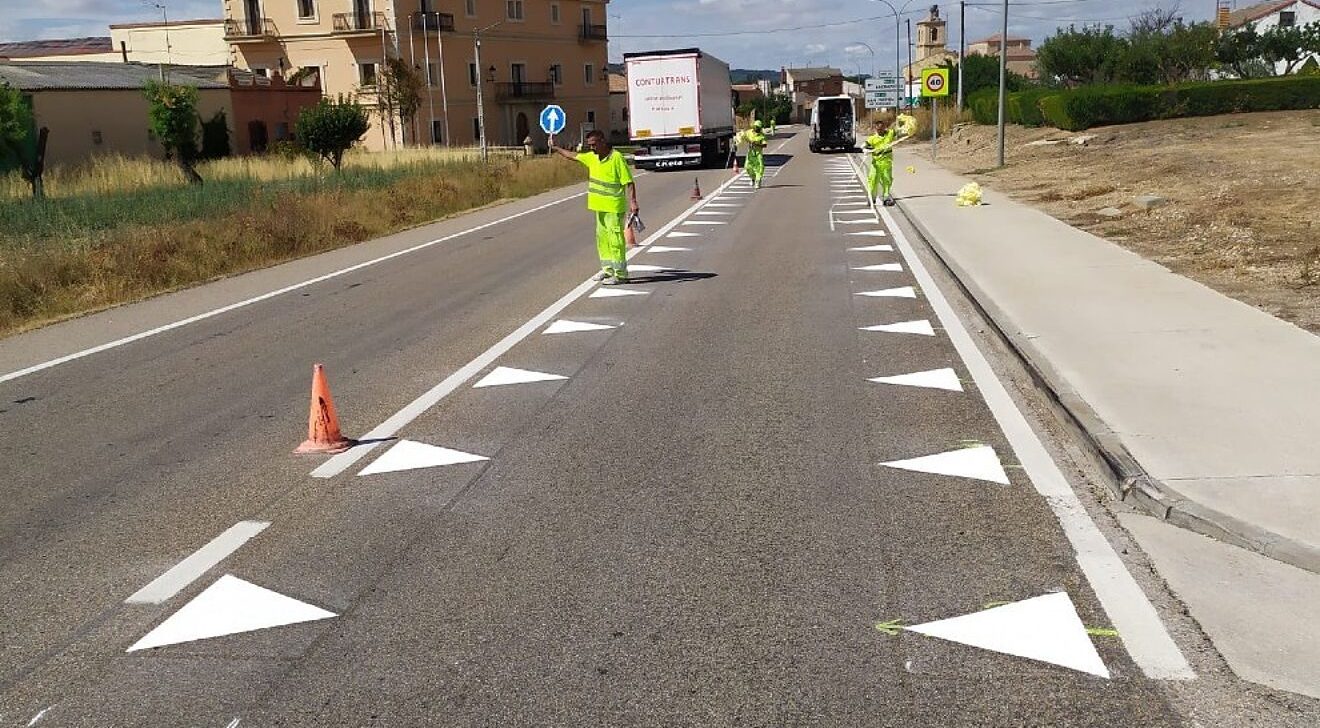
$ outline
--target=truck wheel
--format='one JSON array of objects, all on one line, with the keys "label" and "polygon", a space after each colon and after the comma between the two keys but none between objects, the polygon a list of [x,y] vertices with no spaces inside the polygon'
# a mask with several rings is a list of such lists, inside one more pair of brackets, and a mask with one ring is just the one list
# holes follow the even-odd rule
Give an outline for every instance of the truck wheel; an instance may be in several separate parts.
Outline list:
[{"label": "truck wheel", "polygon": [[809,142],[809,148],[812,153],[820,153],[820,149],[819,145],[815,142]]}]

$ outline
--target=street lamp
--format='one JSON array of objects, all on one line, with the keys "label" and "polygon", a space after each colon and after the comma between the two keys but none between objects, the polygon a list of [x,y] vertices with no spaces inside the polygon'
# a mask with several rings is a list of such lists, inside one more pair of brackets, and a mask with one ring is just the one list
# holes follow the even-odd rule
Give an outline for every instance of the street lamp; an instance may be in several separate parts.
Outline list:
[{"label": "street lamp", "polygon": [[[481,46],[480,34],[506,22],[501,20],[473,32],[474,42],[474,58],[477,75],[477,90],[478,132],[481,157],[483,161],[488,160],[488,153],[487,136],[485,131],[483,90],[484,80],[481,76],[481,58],[480,54]],[[495,68],[492,64],[490,72],[493,81]]]},{"label": "street lamp", "polygon": [[875,59],[875,51],[869,44],[859,41],[854,41],[851,47],[863,47],[870,52],[872,59],[872,76],[876,76]]},{"label": "street lamp", "polygon": [[[889,8],[893,14],[895,21],[895,78],[897,79],[902,68],[900,56],[900,49],[901,45],[900,36],[900,27],[902,24],[900,20],[900,13],[914,0],[906,0],[899,8],[895,8],[888,0],[871,0],[874,2],[880,2]],[[905,77],[904,95],[906,95],[908,91]]]}]

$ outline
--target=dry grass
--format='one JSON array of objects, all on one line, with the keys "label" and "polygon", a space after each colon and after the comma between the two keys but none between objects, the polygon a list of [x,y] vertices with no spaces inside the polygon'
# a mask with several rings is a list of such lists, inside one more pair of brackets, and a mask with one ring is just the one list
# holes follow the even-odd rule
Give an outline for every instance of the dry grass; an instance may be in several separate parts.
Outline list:
[{"label": "dry grass", "polygon": [[[187,184],[176,165],[161,160],[110,154],[98,156],[83,164],[53,167],[44,174],[45,193],[52,198],[64,198],[88,195],[108,195],[168,187],[181,187]],[[276,155],[232,157],[199,163],[197,170],[207,182],[237,180],[282,181],[322,176],[334,173],[329,167],[305,157],[286,158]],[[380,152],[352,150],[344,157],[344,169],[391,170],[451,162],[474,161],[481,157],[477,147],[429,147]],[[27,199],[30,195],[30,185],[15,171],[0,177],[0,199]],[[523,155],[520,147],[516,153],[506,149],[493,150],[495,157],[506,158]]]},{"label": "dry grass", "polygon": [[[1319,112],[1287,111],[1179,119],[1090,129],[1088,144],[1031,144],[1078,136],[1055,129],[1008,126],[1007,167],[994,169],[998,136],[993,126],[964,125],[940,143],[939,164],[1038,206],[1058,218],[1106,238],[1215,289],[1320,334],[1320,222],[1314,201],[1320,196],[1320,179],[1315,174],[1315,160],[1320,158]],[[1147,211],[1133,205],[1134,196],[1151,193],[1167,198],[1167,204]],[[1097,210],[1113,206],[1123,213],[1117,220],[1097,215]],[[930,146],[923,144],[914,150],[925,157]]]},{"label": "dry grass", "polygon": [[[231,160],[226,171],[237,176],[228,181],[213,181],[201,189],[185,186],[158,188],[147,187],[151,164],[125,161],[123,166],[140,174],[108,197],[52,199],[43,203],[0,201],[0,239],[0,334],[8,334],[47,322],[373,238],[504,199],[523,197],[581,180],[580,168],[551,158],[492,160],[489,164],[399,156],[395,158],[359,159],[342,175],[310,180],[293,179],[268,160]],[[71,189],[86,189],[105,182],[70,180]],[[123,207],[134,214],[115,215]],[[116,168],[107,161],[101,169]]]}]

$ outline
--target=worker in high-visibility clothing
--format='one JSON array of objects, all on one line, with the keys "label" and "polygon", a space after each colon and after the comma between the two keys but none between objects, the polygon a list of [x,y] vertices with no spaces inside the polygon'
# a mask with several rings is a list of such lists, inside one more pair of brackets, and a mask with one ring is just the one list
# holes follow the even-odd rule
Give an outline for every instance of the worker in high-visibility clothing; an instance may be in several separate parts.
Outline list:
[{"label": "worker in high-visibility clothing", "polygon": [[773,137],[776,133],[777,125],[775,118],[771,118],[769,122],[769,135]]},{"label": "worker in high-visibility clothing", "polygon": [[895,131],[886,120],[880,119],[874,125],[875,132],[865,140],[866,150],[871,154],[871,166],[868,177],[868,192],[872,203],[877,199],[877,193],[881,193],[884,206],[893,206],[895,203],[892,197],[893,173],[893,154],[892,149],[895,143]]},{"label": "worker in high-visibility clothing", "polygon": [[762,131],[763,124],[759,119],[752,123],[752,127],[739,133],[736,138],[736,143],[745,143],[749,146],[744,167],[755,188],[761,188],[765,168],[764,151],[767,144],[767,137]]},{"label": "worker in high-visibility clothing", "polygon": [[628,283],[625,232],[626,214],[636,215],[639,211],[634,180],[624,156],[610,145],[602,131],[593,129],[584,139],[590,151],[579,154],[556,146],[552,137],[549,145],[553,152],[584,165],[589,170],[587,208],[595,214],[596,238],[600,268],[593,278],[605,285]]}]

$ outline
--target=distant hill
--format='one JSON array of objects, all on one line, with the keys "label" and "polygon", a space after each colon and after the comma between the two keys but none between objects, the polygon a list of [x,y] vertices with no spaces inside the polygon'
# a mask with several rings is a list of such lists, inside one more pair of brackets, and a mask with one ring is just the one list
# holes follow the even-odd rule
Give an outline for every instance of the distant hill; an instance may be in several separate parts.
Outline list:
[{"label": "distant hill", "polygon": [[754,83],[761,80],[779,81],[781,73],[777,70],[739,69],[732,69],[730,73],[733,84],[737,84]]}]

